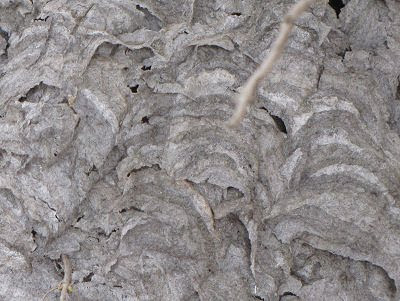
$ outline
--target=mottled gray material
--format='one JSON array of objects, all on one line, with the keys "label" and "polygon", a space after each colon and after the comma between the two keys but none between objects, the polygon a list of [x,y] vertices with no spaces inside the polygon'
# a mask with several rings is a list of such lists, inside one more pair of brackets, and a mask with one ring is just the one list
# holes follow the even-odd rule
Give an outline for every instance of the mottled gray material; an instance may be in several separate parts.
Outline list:
[{"label": "mottled gray material", "polygon": [[[319,0],[297,23],[284,55],[269,78],[262,82],[255,103],[238,129],[229,129],[224,125],[234,109],[234,99],[244,82],[266,55],[279,28],[279,23],[294,0],[101,0],[13,0],[0,0],[0,301],[39,300],[63,279],[61,254],[68,255],[72,264],[73,292],[68,299],[87,301],[106,300],[266,300],[271,301],[400,300],[400,0],[349,0],[339,13]],[[60,292],[55,289],[46,300],[58,300]]]}]

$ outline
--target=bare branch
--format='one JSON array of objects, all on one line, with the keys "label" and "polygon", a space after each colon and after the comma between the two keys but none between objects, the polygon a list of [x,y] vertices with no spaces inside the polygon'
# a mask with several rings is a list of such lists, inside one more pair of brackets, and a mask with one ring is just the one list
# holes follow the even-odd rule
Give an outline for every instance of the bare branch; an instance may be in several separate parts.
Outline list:
[{"label": "bare branch", "polygon": [[50,290],[43,296],[42,301],[45,301],[48,295],[52,292],[58,289],[58,285],[57,287],[53,288]]},{"label": "bare branch", "polygon": [[61,294],[60,297],[60,301],[65,301],[67,300],[67,296],[71,286],[72,276],[72,269],[68,256],[63,254],[64,255],[61,255],[63,261],[64,271],[64,278],[62,284]]},{"label": "bare branch", "polygon": [[237,105],[234,113],[228,122],[228,126],[233,127],[237,126],[243,119],[246,113],[248,107],[254,98],[255,92],[260,81],[269,73],[270,73],[274,65],[281,56],[285,47],[294,22],[299,18],[307,8],[317,0],[301,0],[294,5],[285,17],[281,25],[279,35],[274,43],[270,53],[258,68],[247,81],[239,95]]}]

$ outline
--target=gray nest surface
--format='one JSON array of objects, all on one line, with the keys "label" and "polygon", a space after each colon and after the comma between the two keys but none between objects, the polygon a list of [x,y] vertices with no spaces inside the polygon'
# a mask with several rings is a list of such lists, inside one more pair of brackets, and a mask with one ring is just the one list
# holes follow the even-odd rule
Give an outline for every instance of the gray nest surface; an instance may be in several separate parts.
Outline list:
[{"label": "gray nest surface", "polygon": [[[146,300],[279,300],[283,301],[304,300],[400,300],[400,1],[383,0],[318,1],[297,21],[285,52],[270,76],[260,84],[255,102],[241,125],[235,129],[226,128],[239,89],[268,53],[284,16],[295,0],[98,0],[0,0],[0,301],[39,300],[64,279],[61,255],[68,255],[72,270],[72,290],[66,299],[83,301]],[[47,295],[47,300],[59,300],[61,291],[57,289]]]}]

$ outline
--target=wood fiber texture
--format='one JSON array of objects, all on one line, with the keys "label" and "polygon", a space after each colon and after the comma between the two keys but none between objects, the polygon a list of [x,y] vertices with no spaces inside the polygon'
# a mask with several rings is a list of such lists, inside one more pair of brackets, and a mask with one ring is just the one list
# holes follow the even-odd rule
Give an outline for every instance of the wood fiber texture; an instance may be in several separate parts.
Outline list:
[{"label": "wood fiber texture", "polygon": [[[50,290],[57,287],[64,277],[61,255],[67,255],[71,264],[73,292],[68,294],[68,300],[94,301],[167,300],[264,300],[273,301],[400,300],[400,1],[386,0],[318,1],[296,22],[283,55],[269,76],[261,82],[253,105],[239,127],[232,129],[225,126],[235,107],[234,100],[244,83],[269,52],[283,18],[295,0],[51,0],[0,0],[0,300],[11,301],[29,300],[38,301]],[[61,292],[57,289],[47,295],[47,300],[59,300]]]}]

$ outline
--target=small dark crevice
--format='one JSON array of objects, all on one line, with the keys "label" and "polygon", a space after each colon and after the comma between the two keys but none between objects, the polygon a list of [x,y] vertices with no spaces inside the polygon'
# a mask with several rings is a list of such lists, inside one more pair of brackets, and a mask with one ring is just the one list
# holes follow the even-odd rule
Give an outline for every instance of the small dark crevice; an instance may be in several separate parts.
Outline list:
[{"label": "small dark crevice", "polygon": [[37,233],[33,228],[31,232],[33,241],[36,242],[36,237]]},{"label": "small dark crevice", "polygon": [[285,296],[296,296],[297,298],[297,295],[291,292],[284,292],[281,296],[280,294],[279,300],[283,300],[281,299]]},{"label": "small dark crevice", "polygon": [[283,120],[278,116],[274,115],[269,112],[267,108],[263,107],[259,108],[262,109],[268,112],[268,113],[274,121],[275,124],[280,131],[286,134],[287,134],[287,129],[285,124]]},{"label": "small dark crevice", "polygon": [[40,102],[45,92],[52,88],[45,84],[41,81],[40,83],[32,87],[23,95],[18,98],[17,101],[21,103],[29,101],[29,102],[36,103]]},{"label": "small dark crevice", "polygon": [[39,17],[34,19],[34,21],[42,21],[46,22],[49,17],[49,16],[44,17],[46,18]]},{"label": "small dark crevice", "polygon": [[212,219],[213,220],[215,221],[215,214],[213,209],[210,205],[210,208]]},{"label": "small dark crevice", "polygon": [[97,167],[93,164],[85,174],[88,176],[93,172],[98,172],[98,171]]},{"label": "small dark crevice", "polygon": [[400,100],[400,75],[398,78],[398,83],[396,93],[396,99]]},{"label": "small dark crevice", "polygon": [[339,55],[342,59],[342,63],[345,57],[345,54],[348,52],[352,51],[352,49],[349,45],[347,48],[344,48],[346,49],[338,53],[338,57]]},{"label": "small dark crevice", "polygon": [[144,65],[144,67],[143,65],[141,69],[144,71],[148,71],[151,70],[152,66],[150,65],[148,66]]},{"label": "small dark crevice", "polygon": [[6,152],[5,150],[0,148],[0,161],[4,159]]},{"label": "small dark crevice", "polygon": [[85,215],[84,214],[80,216],[79,216],[76,221],[77,224]]},{"label": "small dark crevice", "polygon": [[[56,212],[56,209],[51,207],[47,202],[41,199],[38,199],[47,206],[51,211]],[[57,215],[56,217],[58,218]]]},{"label": "small dark crevice", "polygon": [[82,282],[90,282],[92,278],[94,275],[93,271],[92,273],[91,271],[87,276],[83,277],[83,278]]},{"label": "small dark crevice", "polygon": [[265,301],[265,299],[260,296],[256,295],[253,295],[254,298],[258,300],[262,300]]},{"label": "small dark crevice", "polygon": [[335,10],[337,17],[338,19],[341,12],[341,10],[345,5],[342,0],[329,0],[328,4]]},{"label": "small dark crevice", "polygon": [[144,213],[144,211],[143,210],[139,208],[134,206],[130,206],[129,208],[124,208],[119,211],[119,213],[124,213],[128,211],[136,211]]},{"label": "small dark crevice", "polygon": [[114,288],[123,288],[123,286],[119,285],[113,285]]},{"label": "small dark crevice", "polygon": [[233,16],[239,16],[243,15],[239,12],[234,12],[230,14]]},{"label": "small dark crevice", "polygon": [[55,265],[56,270],[58,273],[62,273],[63,275],[63,268],[61,264],[61,259],[57,259],[53,260],[53,261]]},{"label": "small dark crevice", "polygon": [[388,46],[388,42],[386,39],[383,43],[383,44],[386,49],[390,49],[389,44]]},{"label": "small dark crevice", "polygon": [[128,84],[128,86],[132,93],[137,93],[138,92],[138,88],[140,86],[137,84],[138,85],[130,86]]},{"label": "small dark crevice", "polygon": [[136,5],[136,9],[144,14],[145,16],[144,21],[145,19],[144,27],[154,31],[159,31],[163,26],[162,22],[159,18],[149,11],[150,10],[146,8],[139,5]]},{"label": "small dark crevice", "polygon": [[234,200],[242,198],[244,195],[241,191],[234,187],[229,186],[227,189],[226,194],[226,200]]},{"label": "small dark crevice", "polygon": [[146,116],[144,116],[141,120],[141,122],[145,124],[149,124],[149,118]]},{"label": "small dark crevice", "polygon": [[319,89],[321,78],[324,71],[324,67],[325,66],[321,65],[318,70],[317,85],[317,89]]},{"label": "small dark crevice", "polygon": [[144,13],[147,13],[145,12],[149,13],[148,9],[143,7],[139,5],[136,5],[136,9]]},{"label": "small dark crevice", "polygon": [[98,232],[97,230],[97,235],[100,237],[106,237],[107,239],[110,238],[111,234],[116,232],[119,231],[119,228],[116,228],[112,230],[111,231],[109,234],[105,234],[107,233],[102,229],[101,228]]},{"label": "small dark crevice", "polygon": [[58,216],[59,215],[55,214],[55,217],[60,224],[61,220]]},{"label": "small dark crevice", "polygon": [[0,29],[0,35],[6,42],[7,43],[5,48],[4,50],[4,54],[7,58],[8,56],[8,51],[9,45],[10,47],[9,40],[10,36],[9,36],[8,32],[7,32],[1,28]]},{"label": "small dark crevice", "polygon": [[127,177],[130,177],[132,173],[134,173],[148,169],[150,169],[150,168],[156,171],[162,170],[161,169],[161,167],[157,164],[153,164],[155,165],[148,166],[144,166],[136,169],[132,169],[127,175]]},{"label": "small dark crevice", "polygon": [[394,279],[390,278],[388,274],[386,272],[386,275],[389,280],[389,289],[392,294],[393,298],[396,295],[397,291],[397,289]]},{"label": "small dark crevice", "polygon": [[277,116],[270,114],[279,130],[284,133],[287,134],[287,130],[285,124],[281,118]]},{"label": "small dark crevice", "polygon": [[27,99],[27,97],[25,96],[21,97],[18,99],[18,102],[22,103],[26,101]]}]

